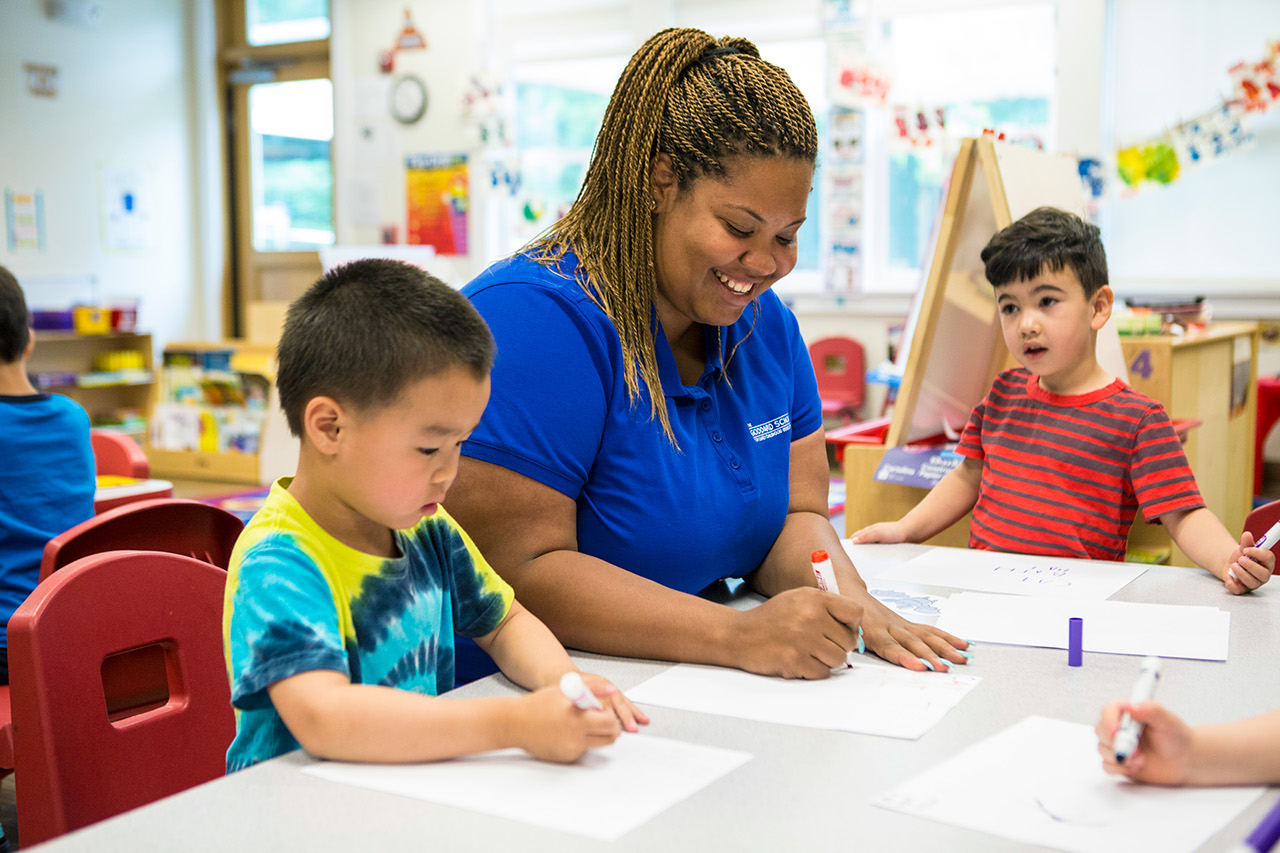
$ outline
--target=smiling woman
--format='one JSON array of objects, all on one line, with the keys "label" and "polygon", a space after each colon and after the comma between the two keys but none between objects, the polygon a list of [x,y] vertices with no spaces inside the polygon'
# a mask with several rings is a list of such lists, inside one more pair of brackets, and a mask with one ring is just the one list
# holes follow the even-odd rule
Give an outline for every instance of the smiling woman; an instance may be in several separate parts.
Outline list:
[{"label": "smiling woman", "polygon": [[[634,54],[613,92],[580,195],[566,216],[522,252],[491,267],[464,290],[493,331],[497,345],[490,404],[464,452],[448,507],[521,600],[569,646],[605,653],[716,664],[791,677],[824,678],[865,633],[867,647],[893,663],[919,670],[963,662],[962,640],[903,620],[869,597],[827,517],[828,471],[816,380],[795,318],[770,288],[794,268],[817,152],[817,133],[810,107],[784,70],[762,60],[751,41],[674,28],[654,35]],[[696,593],[725,577],[745,577],[771,600],[746,614],[701,598]],[[832,553],[842,596],[815,589],[809,554],[820,547]]]}]

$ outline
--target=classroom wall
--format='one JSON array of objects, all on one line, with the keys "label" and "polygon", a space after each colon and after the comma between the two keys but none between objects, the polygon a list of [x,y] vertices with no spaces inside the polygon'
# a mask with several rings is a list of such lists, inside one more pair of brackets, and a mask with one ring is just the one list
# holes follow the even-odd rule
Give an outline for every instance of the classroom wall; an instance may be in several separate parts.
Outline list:
[{"label": "classroom wall", "polygon": [[[393,74],[379,73],[377,53],[390,48],[399,34],[407,4],[400,0],[332,0],[331,72],[334,80],[335,116],[335,224],[340,243],[363,245],[380,243],[382,225],[398,224],[402,243],[406,204],[404,158],[413,153],[471,152],[474,146],[462,120],[463,93],[471,74],[477,71],[481,48],[476,44],[485,3],[458,3],[453,0],[416,0],[411,5],[414,23],[427,40],[428,49],[397,52]],[[413,125],[401,125],[392,118],[389,108],[392,81],[402,73],[414,73],[426,83],[429,105],[423,118]],[[487,265],[474,251],[466,256],[438,257],[432,271],[449,283],[464,284]],[[480,217],[470,214],[471,246],[481,243],[475,232]]]},{"label": "classroom wall", "polygon": [[[168,0],[114,0],[104,5],[104,20],[94,29],[46,18],[43,0],[5,0],[0,9],[0,110],[0,187],[43,190],[48,238],[44,251],[10,249],[0,238],[0,262],[14,270],[32,294],[33,305],[68,298],[141,296],[141,324],[163,341],[181,338],[216,338],[221,334],[221,202],[218,97],[213,85],[211,4]],[[390,78],[377,73],[375,56],[397,33],[404,7],[402,0],[333,0],[333,69],[336,105],[337,226],[343,242],[378,242],[380,223],[404,218],[403,155],[420,151],[466,150],[472,142],[461,120],[461,98],[468,74],[478,68],[486,3],[415,0],[411,8],[432,43],[429,51],[399,54],[399,70],[412,70],[426,79],[432,103],[424,120],[408,128],[392,122],[386,108]],[[1114,278],[1141,291],[1174,276],[1255,289],[1247,303],[1220,298],[1218,316],[1280,317],[1280,242],[1274,241],[1276,176],[1280,174],[1280,114],[1254,119],[1257,146],[1173,185],[1106,205],[1101,212]],[[1280,37],[1280,5],[1266,0],[1111,0],[1107,6],[1109,40],[1097,41],[1087,15],[1065,39],[1063,50],[1114,65],[1115,87],[1097,97],[1100,127],[1079,117],[1091,93],[1076,91],[1063,109],[1060,143],[1080,149],[1101,138],[1103,148],[1150,134],[1202,108],[1226,88],[1226,67],[1239,58],[1261,54],[1263,39]],[[863,341],[870,365],[886,356],[888,327],[906,315],[908,296],[832,298],[799,297],[793,303],[806,339],[844,333]],[[113,252],[104,244],[99,183],[103,168],[145,168],[152,200],[152,245],[137,252]],[[29,61],[59,68],[59,95],[49,100],[27,94],[22,66]],[[466,281],[491,258],[441,259],[440,271],[451,280]],[[1280,347],[1268,346],[1261,352],[1260,372],[1280,373]],[[1280,433],[1272,437],[1268,455],[1280,458]]]},{"label": "classroom wall", "polygon": [[[217,328],[218,315],[205,312],[205,295],[198,274],[200,260],[195,233],[198,209],[194,187],[198,159],[194,142],[192,20],[184,0],[115,0],[104,4],[101,25],[90,27],[45,17],[43,0],[10,0],[0,4],[0,112],[0,186],[13,191],[42,191],[47,239],[43,249],[12,249],[0,238],[0,263],[10,268],[24,285],[32,307],[55,307],[69,300],[141,298],[139,325],[162,339],[205,336]],[[139,210],[149,210],[146,249],[114,251],[104,241],[101,180],[115,168],[142,172]],[[57,97],[29,95],[23,69],[25,62],[58,68]]]},{"label": "classroom wall", "polygon": [[[1249,120],[1257,140],[1253,147],[1187,173],[1168,187],[1157,187],[1103,207],[1101,220],[1112,276],[1122,294],[1165,294],[1172,292],[1213,296],[1248,295],[1270,299],[1266,314],[1280,317],[1280,241],[1274,237],[1280,220],[1275,203],[1280,186],[1280,108],[1252,116]],[[1168,127],[1211,110],[1230,94],[1229,68],[1237,62],[1262,60],[1267,41],[1280,39],[1280,3],[1270,0],[1112,0],[1109,60],[1114,69],[1114,84],[1103,112],[1111,145],[1128,146],[1158,136]]]}]

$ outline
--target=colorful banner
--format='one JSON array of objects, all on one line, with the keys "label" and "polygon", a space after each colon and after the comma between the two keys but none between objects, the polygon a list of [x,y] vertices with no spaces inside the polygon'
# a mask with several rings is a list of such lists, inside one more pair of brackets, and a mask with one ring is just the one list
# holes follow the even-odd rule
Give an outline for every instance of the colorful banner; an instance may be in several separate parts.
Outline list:
[{"label": "colorful banner", "polygon": [[1238,63],[1229,69],[1235,96],[1220,106],[1174,126],[1158,136],[1118,150],[1116,156],[1117,173],[1125,188],[1135,190],[1154,184],[1167,185],[1179,179],[1186,171],[1199,167],[1251,145],[1255,138],[1246,121],[1247,112],[1266,112],[1280,102],[1280,84],[1277,80],[1277,65],[1280,60],[1280,41],[1270,41],[1263,60],[1253,63]]},{"label": "colorful banner", "polygon": [[466,154],[419,154],[406,157],[407,213],[406,242],[412,245],[431,245],[439,255],[458,255],[467,253],[467,213],[469,206],[469,186]]}]

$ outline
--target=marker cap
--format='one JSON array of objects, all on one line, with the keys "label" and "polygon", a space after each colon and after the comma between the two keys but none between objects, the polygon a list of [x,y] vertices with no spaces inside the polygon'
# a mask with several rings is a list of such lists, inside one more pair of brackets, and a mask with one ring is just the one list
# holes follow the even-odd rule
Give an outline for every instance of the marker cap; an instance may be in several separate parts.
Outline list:
[{"label": "marker cap", "polygon": [[1083,639],[1083,619],[1079,617],[1070,617],[1068,635],[1068,664],[1072,667],[1082,667]]}]

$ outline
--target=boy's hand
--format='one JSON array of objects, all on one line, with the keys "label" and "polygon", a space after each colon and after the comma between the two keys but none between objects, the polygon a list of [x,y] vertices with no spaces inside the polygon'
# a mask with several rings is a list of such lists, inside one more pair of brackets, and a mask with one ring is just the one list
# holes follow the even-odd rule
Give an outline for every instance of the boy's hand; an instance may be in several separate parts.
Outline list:
[{"label": "boy's hand", "polygon": [[571,763],[577,760],[589,749],[608,745],[614,742],[621,732],[619,720],[612,710],[581,710],[567,699],[557,686],[549,686],[521,697],[518,718],[513,721],[517,744],[538,759],[563,763]]},{"label": "boy's hand", "polygon": [[[1160,705],[1150,702],[1130,703],[1126,701],[1116,701],[1105,706],[1095,730],[1099,739],[1098,748],[1106,772],[1125,776],[1136,781],[1164,785],[1181,785],[1186,783],[1191,771],[1194,734],[1190,727],[1177,716]],[[1135,720],[1145,725],[1138,747],[1121,765],[1115,761],[1113,741],[1121,716],[1127,710]]]},{"label": "boy's hand", "polygon": [[900,522],[881,522],[863,528],[855,532],[849,537],[853,544],[867,544],[876,543],[895,544],[907,541],[907,532],[904,525]]},{"label": "boy's hand", "polygon": [[601,676],[590,673],[581,673],[584,682],[591,691],[601,702],[607,711],[613,711],[625,731],[634,733],[638,731],[638,724],[647,724],[651,721],[646,714],[635,706],[617,687]]},{"label": "boy's hand", "polygon": [[1269,549],[1253,547],[1255,538],[1246,530],[1240,538],[1240,544],[1227,559],[1222,577],[1227,590],[1233,594],[1239,595],[1256,589],[1270,580],[1276,564],[1275,554]]}]

